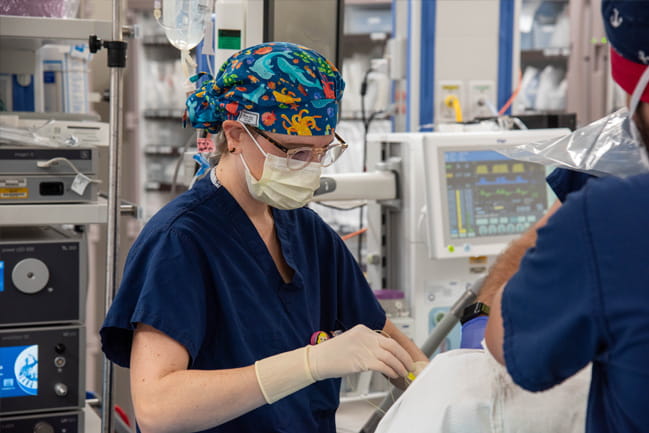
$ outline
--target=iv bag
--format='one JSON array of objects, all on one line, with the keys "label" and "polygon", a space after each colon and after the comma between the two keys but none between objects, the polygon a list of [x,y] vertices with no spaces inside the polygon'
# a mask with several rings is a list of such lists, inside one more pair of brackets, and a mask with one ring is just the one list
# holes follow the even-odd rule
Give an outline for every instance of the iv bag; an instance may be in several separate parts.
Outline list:
[{"label": "iv bag", "polygon": [[210,0],[163,0],[162,5],[163,5],[161,25],[165,32],[167,38],[173,46],[182,51],[187,51],[195,47],[203,38],[205,27],[211,13]]}]

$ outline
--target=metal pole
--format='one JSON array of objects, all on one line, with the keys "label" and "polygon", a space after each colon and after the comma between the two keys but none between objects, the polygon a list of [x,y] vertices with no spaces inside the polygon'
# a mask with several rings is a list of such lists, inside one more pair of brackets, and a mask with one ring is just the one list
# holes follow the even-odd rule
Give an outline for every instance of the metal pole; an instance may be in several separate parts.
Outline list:
[{"label": "metal pole", "polygon": [[[122,117],[123,68],[117,67],[110,67],[110,112],[109,116],[110,126],[109,149],[109,175],[107,231],[106,270],[105,299],[105,315],[113,300],[115,291],[116,279],[116,262],[119,251],[119,234],[120,190],[119,184],[120,176],[120,149],[121,145]],[[113,433],[113,402],[112,393],[114,368],[112,364],[104,355],[103,370],[101,419],[102,433]],[[112,0],[112,40],[117,41],[122,41],[121,11],[121,0]]]}]

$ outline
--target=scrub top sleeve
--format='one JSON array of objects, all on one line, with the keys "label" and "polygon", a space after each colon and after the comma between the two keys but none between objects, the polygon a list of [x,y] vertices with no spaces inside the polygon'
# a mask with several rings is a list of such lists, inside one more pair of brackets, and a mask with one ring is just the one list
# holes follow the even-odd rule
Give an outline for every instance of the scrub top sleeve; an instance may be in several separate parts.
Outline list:
[{"label": "scrub top sleeve", "polygon": [[575,373],[587,364],[595,355],[601,328],[598,324],[598,306],[599,280],[594,263],[592,246],[585,214],[585,195],[582,191],[568,200],[538,233],[536,247],[529,250],[524,257],[518,272],[513,276],[504,289],[501,305],[504,331],[504,355],[508,371],[517,384],[530,391],[540,391],[554,386]]},{"label": "scrub top sleeve", "polygon": [[165,232],[149,232],[147,237],[128,258],[120,288],[107,316],[101,331],[103,350],[110,359],[122,366],[128,366],[133,331],[138,323],[144,323],[162,332],[182,345],[186,348],[193,361],[196,357],[205,335],[206,311],[206,285],[203,255],[196,246],[196,242],[186,236],[171,229]]},{"label": "scrub top sleeve", "polygon": [[386,315],[371,289],[357,262],[342,240],[334,233],[339,255],[338,268],[331,271],[338,273],[338,320],[345,330],[349,329],[358,324],[363,324],[371,329],[381,330],[385,327]]},{"label": "scrub top sleeve", "polygon": [[564,168],[556,168],[547,176],[546,181],[552,189],[557,197],[562,203],[565,202],[568,194],[582,189],[589,179],[593,178],[594,176],[585,173],[579,172]]}]

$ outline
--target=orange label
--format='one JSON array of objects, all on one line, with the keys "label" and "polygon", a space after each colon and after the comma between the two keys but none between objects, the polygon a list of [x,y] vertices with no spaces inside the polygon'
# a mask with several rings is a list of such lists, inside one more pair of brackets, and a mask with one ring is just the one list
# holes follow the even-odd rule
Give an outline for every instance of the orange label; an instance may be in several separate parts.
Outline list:
[{"label": "orange label", "polygon": [[0,199],[28,199],[28,192],[29,192],[28,188],[0,188]]}]

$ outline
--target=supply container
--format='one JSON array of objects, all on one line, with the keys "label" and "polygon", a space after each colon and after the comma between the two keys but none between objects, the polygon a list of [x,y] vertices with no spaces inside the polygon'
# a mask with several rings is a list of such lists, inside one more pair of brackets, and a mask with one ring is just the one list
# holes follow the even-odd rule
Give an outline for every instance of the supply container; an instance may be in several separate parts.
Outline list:
[{"label": "supply container", "polygon": [[406,302],[404,291],[396,290],[382,289],[384,290],[375,290],[373,291],[380,304],[385,311],[388,317],[406,317],[410,315],[410,311]]},{"label": "supply container", "polygon": [[49,44],[43,46],[36,51],[36,62],[34,94],[35,98],[35,111],[43,112],[89,113],[89,90],[88,63],[90,55],[87,45],[67,45]]},{"label": "supply container", "polygon": [[2,0],[0,3],[0,15],[28,16],[41,17],[70,18],[75,18],[78,12],[80,0]]}]

